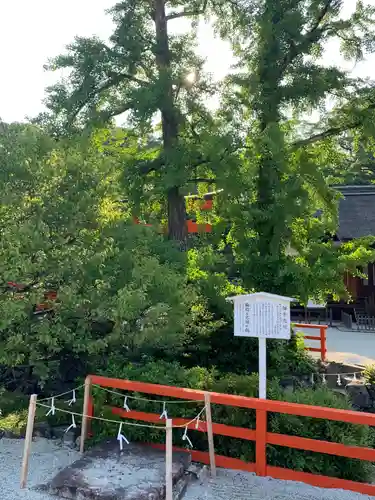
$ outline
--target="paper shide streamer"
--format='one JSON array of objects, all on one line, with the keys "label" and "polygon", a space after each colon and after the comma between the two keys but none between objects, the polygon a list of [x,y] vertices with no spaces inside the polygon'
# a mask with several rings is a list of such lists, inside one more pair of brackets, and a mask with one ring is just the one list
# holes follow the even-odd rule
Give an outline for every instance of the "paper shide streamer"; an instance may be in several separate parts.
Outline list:
[{"label": "paper shide streamer", "polygon": [[163,402],[163,410],[159,418],[159,419],[163,419],[167,420],[168,419],[168,415],[166,407],[166,402]]},{"label": "paper shide streamer", "polygon": [[188,435],[187,434],[188,427],[186,425],[182,439],[183,441],[187,441],[188,444],[192,449],[193,447],[192,443]]},{"label": "paper shide streamer", "polygon": [[65,430],[65,433],[67,433],[72,429],[76,429],[77,427],[75,420],[74,414],[70,415],[72,416],[72,422],[70,426]]},{"label": "paper shide streamer", "polygon": [[117,440],[119,441],[120,451],[124,450],[123,449],[123,443],[129,444],[129,442],[122,432],[122,429],[123,423],[120,423],[120,424],[117,436]]},{"label": "paper shide streamer", "polygon": [[127,403],[128,397],[127,395],[124,400],[123,408],[128,412],[130,412],[131,411]]},{"label": "paper shide streamer", "polygon": [[76,392],[74,389],[72,392],[72,397],[71,399],[67,401],[69,407],[70,406],[71,406],[76,403]]},{"label": "paper shide streamer", "polygon": [[55,404],[54,397],[52,397],[51,400],[51,406],[49,410],[46,414],[46,416],[52,415],[53,417],[55,414],[56,409]]}]

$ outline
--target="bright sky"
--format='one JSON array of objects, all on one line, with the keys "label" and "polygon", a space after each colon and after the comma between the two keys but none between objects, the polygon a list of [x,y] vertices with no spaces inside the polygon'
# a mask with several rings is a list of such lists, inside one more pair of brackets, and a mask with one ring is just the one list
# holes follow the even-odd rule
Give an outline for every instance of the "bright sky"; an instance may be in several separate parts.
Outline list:
[{"label": "bright sky", "polygon": [[[56,75],[43,71],[43,66],[49,58],[63,52],[66,45],[73,40],[75,35],[88,36],[95,34],[102,38],[107,38],[111,31],[111,22],[109,16],[105,16],[103,11],[114,4],[116,0],[65,0],[61,2],[54,0],[18,0],[10,1],[0,0],[0,47],[2,47],[1,62],[2,67],[0,85],[0,119],[7,121],[21,121],[27,116],[34,116],[43,109],[42,100],[44,96],[44,88],[55,81]],[[200,29],[199,40],[201,54],[208,59],[206,69],[220,79],[227,73],[232,61],[229,45],[214,38],[211,30],[205,26]],[[368,60],[356,66],[355,73],[361,76],[372,76],[375,63],[375,55]],[[330,47],[326,58],[328,63],[337,62],[337,51],[335,47]],[[353,6],[355,0],[346,0],[348,7]],[[374,4],[375,0],[369,0]]]}]

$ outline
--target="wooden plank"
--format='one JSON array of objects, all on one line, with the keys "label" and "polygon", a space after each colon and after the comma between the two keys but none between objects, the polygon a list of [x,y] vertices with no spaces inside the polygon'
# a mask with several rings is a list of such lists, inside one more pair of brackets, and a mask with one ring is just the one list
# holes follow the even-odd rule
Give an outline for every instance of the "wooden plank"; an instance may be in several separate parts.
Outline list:
[{"label": "wooden plank", "polygon": [[298,481],[315,486],[325,488],[343,489],[360,493],[367,495],[375,496],[375,485],[372,484],[362,483],[342,479],[302,472],[271,466],[267,466],[267,475],[277,479]]},{"label": "wooden plank", "polygon": [[[375,462],[375,449],[345,445],[341,443],[334,443],[301,437],[272,433],[267,433],[267,441],[269,444],[324,453],[358,459],[373,461]],[[212,425],[214,434],[255,441],[256,437],[256,431],[249,429],[213,423]],[[121,408],[112,408],[112,414],[135,420],[140,420],[153,423],[160,423],[159,414],[154,414],[134,411],[128,412]],[[201,420],[198,429],[196,429],[196,423],[184,418],[177,418],[173,420],[175,425],[187,425],[188,429],[195,430],[199,432],[207,432],[207,425],[205,421]]]},{"label": "wooden plank", "polygon": [[310,336],[306,335],[305,334],[304,339],[312,340],[316,340],[320,341],[321,339],[321,337],[319,336]]},{"label": "wooden plank", "polygon": [[92,382],[90,376],[87,376],[85,380],[84,393],[83,411],[81,432],[80,443],[80,453],[84,453],[84,448],[85,440],[87,436],[88,432],[89,422],[88,424],[89,419],[88,415],[89,415],[91,400],[91,384]]},{"label": "wooden plank", "polygon": [[[213,433],[215,434],[237,438],[253,441],[255,441],[256,437],[255,430],[222,424],[212,423]],[[111,407],[112,414],[125,418],[128,418],[132,420],[138,420],[160,424],[160,415],[151,413],[135,411],[128,412],[122,408]],[[191,422],[191,419],[179,418],[173,418],[174,425],[187,425],[188,429],[195,430],[199,432],[207,432],[207,422],[200,419],[198,429],[196,427],[196,422]]]},{"label": "wooden plank", "polygon": [[327,329],[328,327],[328,325],[318,325],[307,323],[293,323],[294,326],[298,328],[315,329],[321,329],[319,328]]},{"label": "wooden plank", "polygon": [[267,412],[264,410],[257,410],[256,415],[256,474],[259,476],[266,476],[267,459],[266,458],[267,432]]},{"label": "wooden plank", "polygon": [[204,401],[204,391],[162,385],[126,380],[105,377],[93,375],[91,375],[92,384],[111,388],[144,393],[149,394],[172,397],[189,400],[198,401]]},{"label": "wooden plank", "polygon": [[271,433],[267,433],[267,441],[269,444],[310,451],[351,458],[371,461],[375,461],[375,449],[347,445],[340,443],[335,443],[307,438]]},{"label": "wooden plank", "polygon": [[173,438],[172,431],[173,433],[172,423],[172,419],[166,419],[166,447],[165,452],[166,450],[166,468],[165,466],[166,474],[166,493],[165,500],[173,500],[173,473],[172,469],[173,465],[173,449],[172,451],[173,443]]},{"label": "wooden plank", "polygon": [[326,329],[323,327],[320,328],[321,346],[321,360],[324,362],[326,358],[326,354],[327,350],[326,345]]},{"label": "wooden plank", "polygon": [[321,348],[305,347],[305,351],[306,350],[313,352],[320,352],[321,354]]},{"label": "wooden plank", "polygon": [[216,476],[215,447],[214,446],[213,428],[212,421],[211,408],[210,393],[206,391],[205,396],[205,409],[207,428],[208,445],[209,449],[210,461],[210,468],[211,476],[214,477]]},{"label": "wooden plank", "polygon": [[30,398],[29,404],[28,415],[24,447],[22,464],[21,469],[21,477],[20,486],[22,489],[26,487],[28,470],[30,453],[32,441],[34,425],[36,409],[37,395],[33,394]]}]

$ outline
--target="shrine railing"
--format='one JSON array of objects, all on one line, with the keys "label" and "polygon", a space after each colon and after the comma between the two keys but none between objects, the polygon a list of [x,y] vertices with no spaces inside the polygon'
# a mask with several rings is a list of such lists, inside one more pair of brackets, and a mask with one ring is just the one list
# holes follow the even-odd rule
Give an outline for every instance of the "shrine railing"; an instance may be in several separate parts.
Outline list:
[{"label": "shrine railing", "polygon": [[[212,422],[213,435],[229,436],[255,442],[256,448],[255,462],[251,463],[230,457],[215,455],[216,466],[252,472],[259,476],[268,476],[279,479],[298,481],[325,488],[338,488],[375,496],[375,484],[370,484],[294,470],[288,468],[272,466],[267,463],[267,446],[277,446],[375,462],[375,449],[269,432],[267,418],[269,413],[276,413],[363,425],[375,426],[375,418],[374,414],[261,399],[218,393],[161,385],[89,375],[86,380],[85,389],[86,405],[84,415],[93,416],[94,409],[90,395],[92,385],[125,391],[131,391],[165,397],[204,402],[209,394],[210,404],[250,409],[255,410],[256,414],[255,428],[246,428]],[[113,407],[112,413],[122,418],[156,423],[160,423],[160,414],[136,411]],[[173,425],[186,425],[190,429],[201,432],[207,432],[207,424],[203,418],[198,428],[189,419],[174,418]],[[192,460],[210,464],[209,452],[190,450]],[[89,418],[87,416],[82,428],[87,428]],[[153,446],[164,448],[163,444]],[[175,446],[174,450],[182,450]]]},{"label": "shrine railing", "polygon": [[304,331],[304,338],[308,340],[316,340],[320,342],[320,347],[312,347],[306,346],[305,349],[311,352],[319,352],[321,356],[321,361],[326,361],[326,355],[327,351],[326,344],[326,333],[328,326],[326,325],[319,325],[299,323],[294,323],[294,327],[298,328],[311,329],[319,329],[319,336],[306,335]]}]

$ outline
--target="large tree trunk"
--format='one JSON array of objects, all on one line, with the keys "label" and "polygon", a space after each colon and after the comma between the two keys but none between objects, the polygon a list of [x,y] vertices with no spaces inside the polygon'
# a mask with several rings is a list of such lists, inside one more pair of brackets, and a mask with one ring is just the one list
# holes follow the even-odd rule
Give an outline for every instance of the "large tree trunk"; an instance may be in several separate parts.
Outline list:
[{"label": "large tree trunk", "polygon": [[[178,120],[177,111],[174,105],[174,98],[170,67],[170,55],[166,15],[165,8],[165,0],[154,0],[155,12],[155,20],[157,47],[156,57],[159,73],[159,80],[164,87],[163,98],[163,102],[161,108],[163,142],[165,157],[168,164],[169,152],[175,148],[178,141]],[[173,186],[167,190],[168,218],[168,234],[170,238],[181,242],[183,247],[186,247],[187,235],[187,230],[185,200],[178,186]]]},{"label": "large tree trunk", "polygon": [[[284,144],[283,133],[280,127],[280,111],[281,99],[279,89],[282,73],[280,69],[280,42],[275,36],[268,24],[264,29],[263,44],[261,48],[260,60],[258,68],[258,96],[255,106],[255,111],[258,117],[260,133],[258,147],[257,212],[254,222],[254,228],[258,235],[258,244],[259,256],[262,260],[262,275],[258,275],[258,285],[270,292],[275,291],[274,288],[280,266],[282,249],[282,237],[284,230],[284,218],[285,210],[280,195],[284,159],[283,158],[283,150]],[[267,8],[269,12],[271,25],[279,21],[277,9],[273,10],[274,0],[267,0]]]}]

